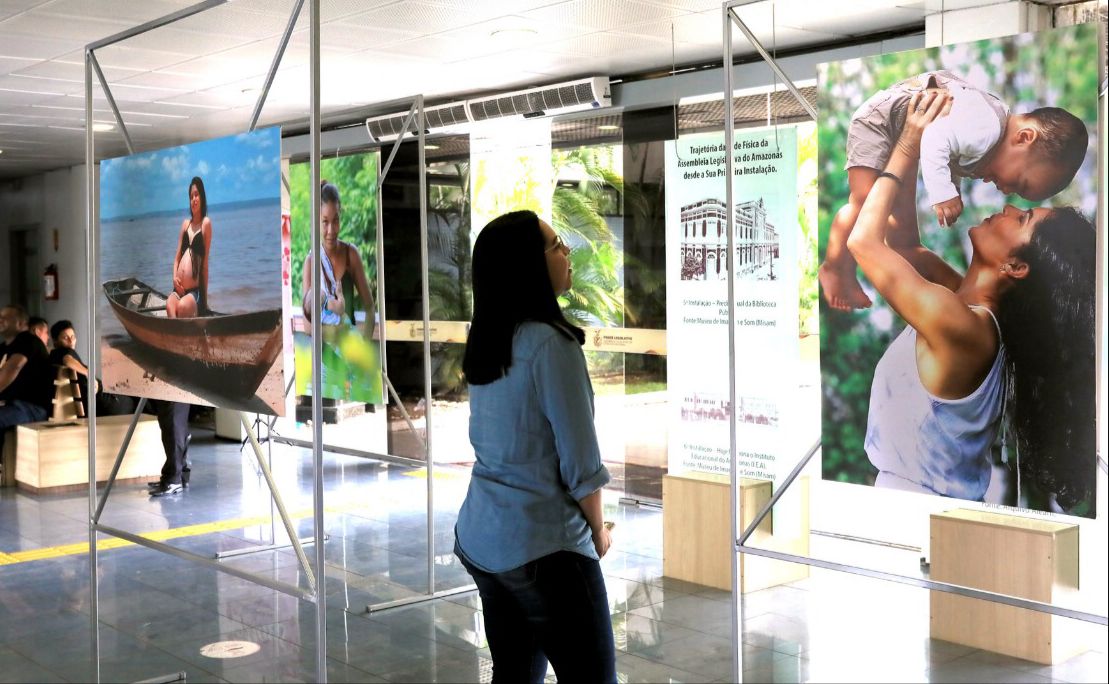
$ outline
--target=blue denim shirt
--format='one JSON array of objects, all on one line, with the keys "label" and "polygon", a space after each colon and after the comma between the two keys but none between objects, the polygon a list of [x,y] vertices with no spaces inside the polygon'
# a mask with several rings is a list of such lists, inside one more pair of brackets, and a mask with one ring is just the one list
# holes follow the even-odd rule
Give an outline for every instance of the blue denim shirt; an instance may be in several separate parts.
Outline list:
[{"label": "blue denim shirt", "polygon": [[546,323],[528,322],[518,326],[513,342],[512,363],[506,376],[486,385],[470,385],[470,438],[476,454],[470,485],[454,530],[459,549],[472,564],[487,572],[503,572],[564,549],[597,559],[590,529],[577,501],[606,485],[611,477],[602,462],[594,424],[593,391],[580,345]]}]

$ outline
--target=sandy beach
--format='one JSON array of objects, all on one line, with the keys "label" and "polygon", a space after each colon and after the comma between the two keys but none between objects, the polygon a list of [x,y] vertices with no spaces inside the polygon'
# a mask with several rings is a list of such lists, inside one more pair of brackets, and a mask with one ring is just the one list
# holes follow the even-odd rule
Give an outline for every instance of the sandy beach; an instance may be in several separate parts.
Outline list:
[{"label": "sandy beach", "polygon": [[101,351],[101,370],[106,391],[131,396],[159,399],[258,413],[285,415],[283,375],[283,358],[280,354],[268,371],[253,397],[241,403],[232,404],[215,390],[219,388],[219,371],[199,372],[195,368],[177,367],[167,364],[163,358],[154,358],[126,336],[109,335],[102,338]]}]

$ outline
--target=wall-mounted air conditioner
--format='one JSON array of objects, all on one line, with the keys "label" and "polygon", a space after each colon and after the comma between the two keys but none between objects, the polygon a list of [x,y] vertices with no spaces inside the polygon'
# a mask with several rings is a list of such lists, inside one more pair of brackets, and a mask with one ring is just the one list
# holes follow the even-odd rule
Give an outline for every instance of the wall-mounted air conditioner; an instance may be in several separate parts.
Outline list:
[{"label": "wall-mounted air conditioner", "polygon": [[[465,103],[460,101],[447,104],[427,107],[424,109],[427,126],[425,133],[440,132],[470,121]],[[403,126],[409,112],[399,113],[369,118],[365,120],[365,125],[371,139],[375,142],[394,140],[401,135]],[[415,135],[418,130],[415,116],[405,132]]]},{"label": "wall-mounted air conditioner", "polygon": [[[608,76],[598,76],[578,80],[429,107],[425,108],[427,126],[425,133],[442,132],[465,123],[508,117],[536,117],[611,106],[610,82]],[[408,113],[404,112],[365,119],[365,126],[370,137],[374,142],[393,141],[402,134],[401,130]],[[415,135],[418,130],[414,121],[404,133]]]},{"label": "wall-mounted air conditioner", "polygon": [[478,121],[515,116],[528,118],[611,106],[611,96],[608,76],[599,76],[589,78],[468,100],[466,104],[471,120]]}]

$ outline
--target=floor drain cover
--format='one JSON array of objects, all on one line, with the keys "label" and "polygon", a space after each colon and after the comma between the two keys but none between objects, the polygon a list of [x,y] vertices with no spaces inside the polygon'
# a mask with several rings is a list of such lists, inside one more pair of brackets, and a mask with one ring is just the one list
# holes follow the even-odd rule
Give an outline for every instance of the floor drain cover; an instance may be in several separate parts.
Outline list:
[{"label": "floor drain cover", "polygon": [[258,652],[261,648],[259,644],[247,641],[223,641],[213,643],[203,646],[200,650],[200,654],[207,657],[224,659],[248,656]]}]

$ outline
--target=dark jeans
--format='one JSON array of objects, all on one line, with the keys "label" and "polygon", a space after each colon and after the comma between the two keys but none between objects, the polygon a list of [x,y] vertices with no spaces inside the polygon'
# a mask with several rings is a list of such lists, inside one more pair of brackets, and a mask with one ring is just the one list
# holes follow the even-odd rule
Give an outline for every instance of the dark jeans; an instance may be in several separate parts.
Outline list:
[{"label": "dark jeans", "polygon": [[191,470],[187,461],[189,405],[184,403],[157,400],[154,407],[159,424],[166,460],[161,473],[161,483],[166,484],[188,484]]},{"label": "dark jeans", "polygon": [[3,447],[4,433],[8,428],[24,424],[46,420],[50,413],[42,406],[21,400],[6,400],[0,407],[0,451]]},{"label": "dark jeans", "polygon": [[506,572],[488,573],[474,567],[456,546],[455,552],[477,585],[481,597],[486,632],[493,662],[493,684],[542,683],[549,659],[559,681],[565,684],[608,684],[616,682],[614,641],[604,580],[598,561],[567,551],[556,552]]}]

